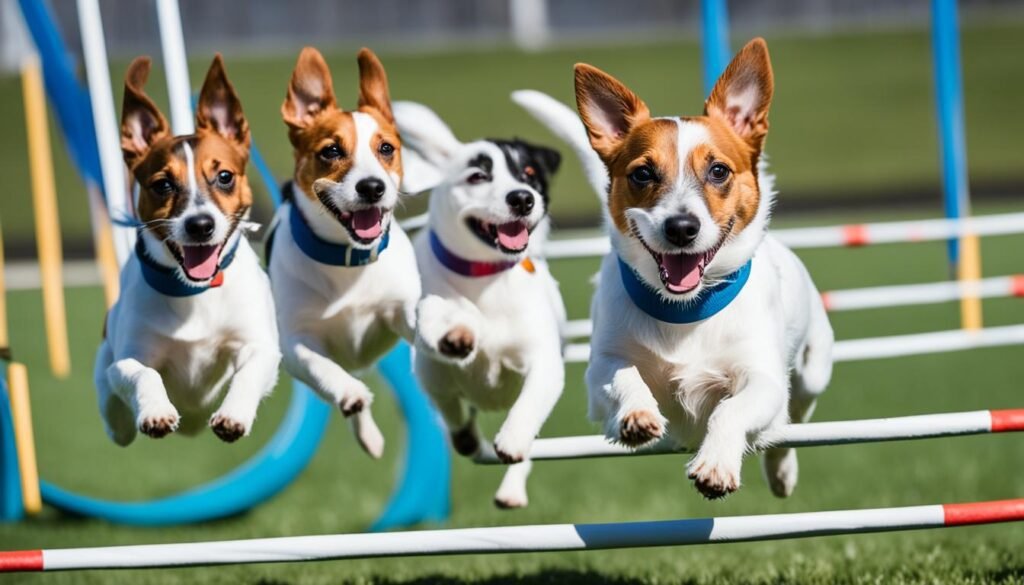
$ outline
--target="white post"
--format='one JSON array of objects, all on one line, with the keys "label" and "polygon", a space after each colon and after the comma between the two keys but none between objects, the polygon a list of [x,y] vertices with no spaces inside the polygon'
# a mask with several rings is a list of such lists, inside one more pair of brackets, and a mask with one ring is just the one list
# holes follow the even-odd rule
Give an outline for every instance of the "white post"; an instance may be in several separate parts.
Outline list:
[{"label": "white post", "polygon": [[[112,218],[117,219],[130,217],[126,176],[120,145],[120,134],[113,97],[101,17],[98,0],[77,0],[77,6],[91,103],[108,208]],[[123,266],[132,251],[135,240],[135,230],[123,227],[114,227],[114,245],[119,266]]]},{"label": "white post", "polygon": [[169,96],[172,130],[175,135],[186,135],[194,133],[194,126],[189,75],[178,0],[156,0],[163,57]]},{"label": "white post", "polygon": [[547,0],[510,0],[510,17],[513,40],[520,49],[528,51],[534,51],[542,49],[548,44],[550,37]]}]

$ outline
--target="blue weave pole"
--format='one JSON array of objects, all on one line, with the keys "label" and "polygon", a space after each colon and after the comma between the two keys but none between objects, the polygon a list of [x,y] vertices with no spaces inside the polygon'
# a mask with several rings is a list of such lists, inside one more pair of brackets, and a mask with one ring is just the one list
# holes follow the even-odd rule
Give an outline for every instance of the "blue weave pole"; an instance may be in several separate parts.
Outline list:
[{"label": "blue weave pole", "polygon": [[378,368],[393,390],[407,425],[407,433],[403,469],[398,485],[384,511],[370,529],[380,531],[428,522],[441,522],[447,520],[450,512],[450,492],[451,460],[447,437],[437,413],[412,374],[412,356],[408,344],[402,342],[379,362]]},{"label": "blue weave pole", "polygon": [[[958,12],[956,0],[932,0],[932,37],[937,115],[943,183],[944,212],[947,218],[960,219],[969,213],[969,195],[966,154],[962,79],[959,35]],[[947,244],[948,257],[954,279],[959,258],[959,244],[957,239],[950,239]]]},{"label": "blue weave pole", "polygon": [[731,58],[731,52],[729,46],[729,26],[727,6],[727,0],[701,0],[702,49],[703,63],[703,73],[705,96],[710,94],[719,76],[723,73]]},{"label": "blue weave pole", "polygon": [[6,377],[6,364],[0,361],[0,409],[0,521],[5,522],[17,521],[24,517],[24,507],[23,503],[19,464],[15,441],[13,422]]}]

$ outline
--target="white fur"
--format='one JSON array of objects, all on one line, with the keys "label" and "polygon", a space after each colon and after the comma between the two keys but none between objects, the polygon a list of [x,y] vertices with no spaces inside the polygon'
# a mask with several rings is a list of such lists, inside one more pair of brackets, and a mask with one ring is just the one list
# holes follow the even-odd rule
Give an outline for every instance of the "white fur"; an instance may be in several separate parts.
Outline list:
[{"label": "white fur", "polygon": [[[603,259],[591,311],[593,326],[591,357],[586,375],[591,419],[604,424],[605,434],[612,440],[622,440],[624,428],[640,420],[652,430],[646,436],[652,441],[663,435],[681,446],[698,449],[688,467],[689,474],[702,486],[726,492],[739,488],[742,457],[749,449],[770,445],[773,430],[791,420],[801,422],[809,419],[815,400],[827,385],[831,375],[833,334],[817,290],[799,259],[775,239],[765,235],[774,198],[773,179],[763,163],[759,169],[761,200],[756,216],[744,230],[729,237],[707,268],[702,286],[685,297],[689,298],[754,258],[749,281],[734,301],[717,315],[693,324],[669,324],[651,318],[633,303],[622,285],[616,253],[648,283],[667,297],[654,260],[638,241],[609,228],[614,252]],[[630,209],[626,212],[650,247],[664,250],[659,227],[669,209],[690,211],[701,219],[702,229],[690,250],[699,252],[713,247],[717,231],[694,179],[683,175],[670,195],[651,210]],[[789,496],[798,480],[795,453],[790,450],[769,450],[762,461],[770,485],[775,495]],[[679,121],[680,158],[708,136],[696,123]],[[573,129],[560,128],[557,134],[574,136],[578,151],[580,137],[574,122]],[[536,114],[535,108],[527,108],[546,124],[556,117]],[[557,106],[540,104],[549,111]]]},{"label": "white fur", "polygon": [[324,240],[361,248],[377,248],[379,239],[367,245],[354,241],[348,232],[319,201],[295,188],[292,202],[281,206],[269,270],[278,311],[278,323],[285,368],[293,376],[307,384],[326,400],[351,416],[353,430],[362,448],[376,459],[383,454],[384,440],[371,415],[372,396],[366,384],[353,375],[371,366],[401,338],[412,341],[415,321],[415,307],[420,295],[420,281],[411,242],[393,217],[401,176],[386,171],[372,151],[369,142],[378,125],[370,115],[355,112],[357,142],[354,165],[340,183],[319,179],[313,185],[340,209],[348,210],[361,205],[354,187],[359,180],[372,176],[385,180],[386,190],[378,205],[384,209],[382,227],[390,232],[389,245],[373,263],[359,267],[324,265],[308,257],[293,240],[288,218],[297,206],[315,234]]},{"label": "white fur", "polygon": [[[511,464],[494,499],[498,506],[508,508],[521,507],[527,504],[526,482],[531,466],[525,456],[562,392],[564,377],[560,332],[566,317],[557,284],[544,261],[534,260],[534,274],[519,265],[492,276],[469,278],[452,273],[438,261],[427,239],[432,230],[448,249],[464,258],[484,262],[507,261],[512,257],[481,242],[464,224],[468,214],[498,222],[512,219],[504,196],[513,189],[530,189],[510,174],[500,149],[488,141],[461,144],[435,113],[418,104],[403,102],[394,104],[397,123],[403,136],[423,158],[441,169],[442,182],[431,193],[428,229],[416,236],[415,247],[423,283],[423,297],[417,309],[416,353],[415,370],[422,384],[432,396],[453,436],[461,431],[479,437],[473,418],[477,409],[509,411],[494,440],[496,453]],[[439,342],[457,327],[469,332],[474,342],[471,353],[459,360],[439,352]],[[493,181],[480,185],[467,185],[467,162],[483,151],[494,160]],[[539,193],[537,203],[527,221],[534,226],[527,252],[536,255],[548,232]],[[513,259],[522,261],[526,252]]]}]

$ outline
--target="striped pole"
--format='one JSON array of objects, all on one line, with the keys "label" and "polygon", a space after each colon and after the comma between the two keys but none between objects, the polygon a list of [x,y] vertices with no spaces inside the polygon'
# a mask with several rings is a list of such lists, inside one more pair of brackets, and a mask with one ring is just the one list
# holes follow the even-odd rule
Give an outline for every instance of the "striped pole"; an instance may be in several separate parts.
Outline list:
[{"label": "striped pole", "polygon": [[[932,38],[938,127],[941,150],[941,160],[943,179],[944,210],[948,218],[962,218],[970,215],[970,207],[963,105],[963,92],[957,0],[932,0]],[[961,240],[949,239],[948,252],[952,276],[976,281],[980,276],[980,244],[975,234],[961,234]],[[976,297],[964,297],[961,306],[962,326],[966,329],[979,329],[982,325],[982,311],[980,299]]]},{"label": "striped pole", "polygon": [[710,94],[718,78],[724,71],[727,66],[731,56],[731,52],[729,48],[729,27],[727,5],[726,0],[701,0],[701,9],[703,71],[705,95]]},{"label": "striped pole", "polygon": [[[970,435],[1018,432],[1024,431],[1024,409],[986,410],[873,419],[803,423],[785,425],[763,439],[773,447],[807,447],[912,440]],[[669,442],[662,442],[640,449],[633,449],[610,442],[602,435],[587,435],[534,440],[529,456],[529,460],[557,460],[679,453],[688,452]],[[491,449],[484,449],[482,453],[474,458],[475,463],[499,465],[500,461]]]},{"label": "striped pole", "polygon": [[[1024,233],[1024,213],[1018,212],[957,219],[936,219],[783,229],[771,230],[771,235],[792,249],[840,247],[859,247],[878,244],[905,243],[946,240],[967,235],[992,236]],[[550,259],[558,259],[603,256],[612,250],[607,236],[551,240],[545,244],[544,255]]]},{"label": "striped pole", "polygon": [[145,568],[285,562],[459,554],[496,554],[696,545],[925,529],[1024,521],[1024,499],[983,502],[871,509],[599,524],[561,524],[432,530],[370,534],[343,534],[187,543],[0,552],[0,572],[48,571],[127,568]]},{"label": "striped pole", "polygon": [[27,134],[38,257],[42,283],[44,321],[50,365],[55,377],[62,379],[67,378],[71,368],[62,277],[62,251],[53,166],[41,69],[37,58],[30,56],[24,63],[22,69],[22,82]]}]

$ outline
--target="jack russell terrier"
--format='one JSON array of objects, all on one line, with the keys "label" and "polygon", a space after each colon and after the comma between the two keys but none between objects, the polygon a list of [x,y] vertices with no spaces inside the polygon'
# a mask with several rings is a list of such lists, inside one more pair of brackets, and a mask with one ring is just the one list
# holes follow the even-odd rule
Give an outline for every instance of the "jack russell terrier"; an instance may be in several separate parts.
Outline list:
[{"label": "jack russell terrier", "polygon": [[198,100],[194,135],[172,136],[166,119],[142,89],[150,73],[150,60],[140,56],[130,66],[126,75],[121,129],[123,157],[136,183],[135,207],[139,221],[136,250],[121,272],[121,297],[107,315],[104,340],[96,358],[94,380],[107,433],[118,445],[129,445],[139,431],[156,439],[178,430],[192,435],[207,424],[219,438],[229,443],[250,433],[261,400],[270,394],[276,383],[280,358],[270,284],[243,232],[253,197],[245,174],[251,135],[242,108],[218,54],[208,72]]},{"label": "jack russell terrier", "polygon": [[373,52],[364,48],[358,53],[359,79],[358,109],[346,112],[337,105],[329,69],[319,51],[306,47],[298,58],[281,111],[295,153],[295,174],[288,186],[268,250],[270,275],[276,303],[285,369],[350,418],[360,446],[375,459],[383,454],[384,440],[371,415],[372,396],[366,384],[350,373],[369,367],[401,338],[412,341],[420,283],[413,247],[394,217],[403,175],[400,137],[394,124],[385,70]]},{"label": "jack russell terrier", "polygon": [[605,202],[613,252],[603,259],[591,312],[593,327],[591,355],[586,375],[591,419],[604,423],[607,438],[631,447],[642,447],[666,436],[679,446],[697,449],[687,472],[705,498],[720,498],[740,488],[741,461],[748,450],[768,448],[761,462],[771,490],[778,497],[790,496],[797,482],[797,457],[793,449],[771,449],[773,431],[789,421],[805,422],[831,378],[833,333],[817,290],[799,258],[766,232],[774,198],[774,178],[767,172],[762,153],[773,89],[773,75],[765,41],[756,38],[741,50],[717,82],[700,116],[652,117],[643,101],[614,77],[583,63],[575,66],[576,99],[582,123],[565,106],[538,92],[517,92],[515,100],[572,145],[583,161],[591,182]]},{"label": "jack russell terrier", "polygon": [[550,178],[559,168],[560,156],[556,151],[517,140],[481,140],[463,144],[434,112],[418,103],[396,102],[396,119],[410,155],[420,156],[439,171],[440,182],[431,192],[427,227],[414,240],[424,295],[417,308],[415,372],[442,414],[457,452],[468,457],[492,446],[481,441],[475,421],[476,409],[509,411],[492,444],[496,455],[510,466],[494,498],[500,508],[515,508],[527,505],[526,482],[531,465],[527,458],[532,443],[559,398],[565,383],[561,333],[566,315],[557,285],[544,261],[529,257],[539,253],[548,232],[547,212]]}]

